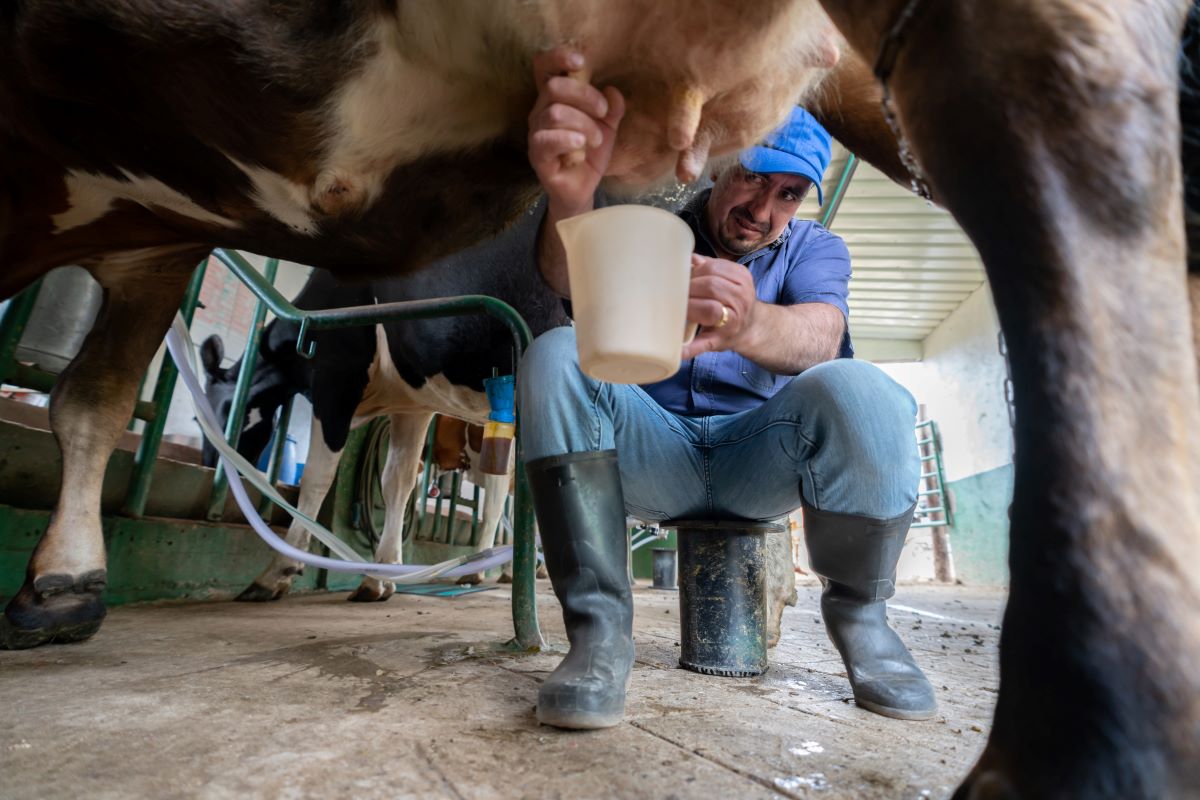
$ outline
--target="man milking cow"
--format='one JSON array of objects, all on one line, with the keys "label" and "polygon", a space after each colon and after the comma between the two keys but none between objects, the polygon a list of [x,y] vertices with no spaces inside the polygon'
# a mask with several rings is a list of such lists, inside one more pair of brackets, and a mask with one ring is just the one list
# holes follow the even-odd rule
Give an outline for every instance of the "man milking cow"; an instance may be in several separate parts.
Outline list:
[{"label": "man milking cow", "polygon": [[[634,653],[625,532],[626,514],[652,520],[707,517],[778,518],[803,506],[811,567],[823,578],[822,613],[830,636],[842,656],[858,705],[881,714],[904,719],[927,719],[937,711],[932,687],[885,618],[885,600],[892,596],[897,562],[914,510],[920,468],[911,432],[916,405],[906,391],[871,364],[854,360],[847,326],[848,250],[840,238],[794,214],[814,184],[821,203],[821,180],[830,158],[830,135],[806,112],[797,108],[776,132],[714,176],[715,184],[679,212],[697,239],[688,298],[688,319],[704,327],[684,349],[680,371],[666,381],[640,386],[601,383],[580,371],[573,328],[554,329],[534,341],[521,366],[519,384],[523,445],[550,577],[562,607],[571,650],[540,688],[537,711],[541,722],[567,728],[601,728],[621,722]],[[549,199],[538,240],[539,268],[550,287],[569,299],[565,252],[554,223],[590,211],[625,109],[621,93],[567,77],[584,66],[580,55],[560,48],[538,64],[539,97],[530,115],[529,158]],[[578,164],[567,155],[586,146],[586,159]]]}]

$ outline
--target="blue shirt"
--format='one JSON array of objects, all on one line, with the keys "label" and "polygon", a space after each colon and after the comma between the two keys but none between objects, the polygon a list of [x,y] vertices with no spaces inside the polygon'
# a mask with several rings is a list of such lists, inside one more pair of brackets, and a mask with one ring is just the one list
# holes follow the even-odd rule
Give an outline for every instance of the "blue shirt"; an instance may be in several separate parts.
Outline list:
[{"label": "blue shirt", "polygon": [[[848,317],[847,295],[851,270],[849,253],[844,241],[815,222],[792,219],[776,241],[737,260],[750,270],[759,301],[782,305],[822,302],[835,306]],[[704,416],[735,413],[755,408],[775,394],[794,376],[773,373],[735,352],[726,351],[702,354],[684,362],[673,378],[640,387],[664,408],[682,416]],[[704,211],[710,192],[705,191],[679,214],[690,225],[696,238],[696,252],[715,258],[716,252],[705,230]],[[848,328],[841,343],[839,357],[854,357]]]}]

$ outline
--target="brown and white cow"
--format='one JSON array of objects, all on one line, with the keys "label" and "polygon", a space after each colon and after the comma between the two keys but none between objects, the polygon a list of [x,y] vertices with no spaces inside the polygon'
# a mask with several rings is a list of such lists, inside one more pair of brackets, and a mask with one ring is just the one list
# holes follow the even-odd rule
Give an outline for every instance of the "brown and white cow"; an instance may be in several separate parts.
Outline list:
[{"label": "brown and white cow", "polygon": [[[63,451],[63,499],[31,562],[27,583],[5,612],[9,644],[86,638],[100,625],[104,559],[98,517],[99,474],[132,406],[137,375],[160,339],[193,263],[214,243],[365,274],[407,270],[491,233],[523,208],[533,185],[523,157],[524,116],[534,98],[529,68],[535,51],[568,41],[585,50],[595,83],[617,85],[631,100],[612,170],[624,185],[697,174],[707,155],[747,145],[822,76],[839,52],[815,1],[511,0],[471,4],[421,0],[332,3],[45,0],[0,6],[0,297],[14,292],[54,265],[87,265],[106,289],[106,305],[88,342],[52,398],[52,424]],[[1176,53],[1188,0],[820,0],[860,61],[847,58],[812,102],[833,134],[903,178],[893,141],[879,133],[878,90],[864,61],[884,80],[898,124],[935,197],[953,212],[984,257],[1011,354],[1017,403],[1017,468],[1011,544],[1012,586],[1001,646],[1001,690],[990,742],[959,797],[1185,797],[1200,786],[1200,606],[1200,394],[1185,267]],[[1200,304],[1200,278],[1192,274],[1190,296]]]},{"label": "brown and white cow", "polygon": [[950,209],[983,256],[1009,349],[1016,399],[1016,472],[1010,546],[1011,587],[1001,639],[999,699],[987,747],[955,798],[1184,798],[1200,794],[1200,582],[1200,383],[1190,317],[1200,312],[1200,272],[1186,270],[1177,55],[1185,16],[1196,4],[1179,0],[823,0],[835,23],[886,83],[905,139],[938,201]]},{"label": "brown and white cow", "polygon": [[537,52],[568,40],[586,44],[595,79],[621,87],[630,101],[613,179],[618,186],[642,185],[673,173],[694,178],[709,154],[741,149],[767,130],[836,56],[831,25],[816,3],[781,0],[744,6],[708,0],[679,9],[653,0],[517,0],[464,4],[429,0],[293,3],[256,0],[236,4],[174,0],[44,0],[4,5],[0,17],[0,297],[10,295],[52,267],[74,262],[90,269],[105,291],[105,304],[82,351],[60,380],[51,400],[51,424],[63,452],[63,486],[55,513],[30,562],[26,584],[6,609],[0,637],[8,647],[87,638],[100,627],[105,563],[99,516],[100,481],[105,463],[130,413],[140,372],[159,343],[194,264],[214,245],[267,253],[347,274],[382,275],[406,272],[497,232],[528,206],[536,186],[525,156],[526,117],[536,95],[531,61]]}]

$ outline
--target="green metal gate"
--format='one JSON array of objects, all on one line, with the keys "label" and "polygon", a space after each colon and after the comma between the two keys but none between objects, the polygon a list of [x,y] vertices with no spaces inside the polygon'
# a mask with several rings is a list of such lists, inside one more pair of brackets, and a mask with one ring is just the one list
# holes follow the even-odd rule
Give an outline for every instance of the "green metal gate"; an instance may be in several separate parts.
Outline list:
[{"label": "green metal gate", "polygon": [[[273,287],[278,259],[268,259],[263,273],[259,273],[239,252],[217,248],[211,255],[232,271],[257,298],[226,433],[235,448],[239,439],[266,311],[299,325],[297,351],[308,358],[314,354],[314,343],[309,340],[310,331],[382,323],[389,321],[482,313],[495,317],[507,327],[513,339],[513,364],[517,364],[532,338],[528,326],[513,308],[499,299],[480,294],[314,311],[300,310]],[[533,508],[517,440],[515,504],[513,510],[514,577],[512,610],[515,634],[513,644],[522,649],[537,649],[543,645],[537,618],[535,598],[535,560]],[[139,519],[144,514],[155,463],[177,377],[176,365],[168,358],[162,363],[151,401],[138,401],[133,416],[146,422],[122,511],[123,515]],[[11,300],[0,318],[0,382],[49,393],[53,388],[57,375],[17,362],[15,353],[41,287],[39,281]],[[194,271],[180,309],[190,325],[209,259],[203,260]],[[221,515],[228,489],[227,478],[218,466],[208,508],[210,520]],[[277,430],[268,475],[272,483],[278,478],[284,435]],[[290,407],[276,424],[285,432],[290,413]]]}]

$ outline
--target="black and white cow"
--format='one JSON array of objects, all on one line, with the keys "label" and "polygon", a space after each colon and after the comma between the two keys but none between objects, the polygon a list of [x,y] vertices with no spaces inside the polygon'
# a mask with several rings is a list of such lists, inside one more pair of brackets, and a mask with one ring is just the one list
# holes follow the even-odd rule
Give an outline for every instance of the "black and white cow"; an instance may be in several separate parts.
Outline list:
[{"label": "black and white cow", "polygon": [[[382,479],[386,510],[384,529],[375,556],[381,562],[400,563],[404,510],[413,489],[429,423],[435,412],[482,425],[489,410],[482,383],[489,376],[514,371],[512,337],[504,324],[484,315],[463,315],[315,332],[316,356],[306,360],[295,351],[299,325],[276,319],[265,328],[248,404],[260,419],[246,424],[238,450],[253,459],[269,441],[275,411],[295,394],[306,393],[314,404],[311,437],[298,505],[301,512],[315,517],[335,477],[339,458],[351,429],[382,415],[390,417],[390,443]],[[407,276],[346,285],[325,270],[315,270],[293,303],[308,310],[484,293],[508,302],[524,318],[534,335],[569,322],[560,300],[543,282],[535,266],[534,251],[539,215],[527,214],[506,233]],[[207,396],[222,421],[227,419],[240,363],[223,370],[221,340],[213,335],[202,344],[201,355],[209,379]],[[482,474],[475,458],[469,478],[485,489],[479,549],[493,545],[511,478]],[[243,600],[276,600],[285,594],[303,565],[276,553],[267,567],[239,597]],[[393,583],[366,576],[350,600],[385,600],[395,591]],[[290,526],[286,541],[304,550],[311,534],[296,521]],[[215,464],[215,450],[205,442],[205,464]]]}]

